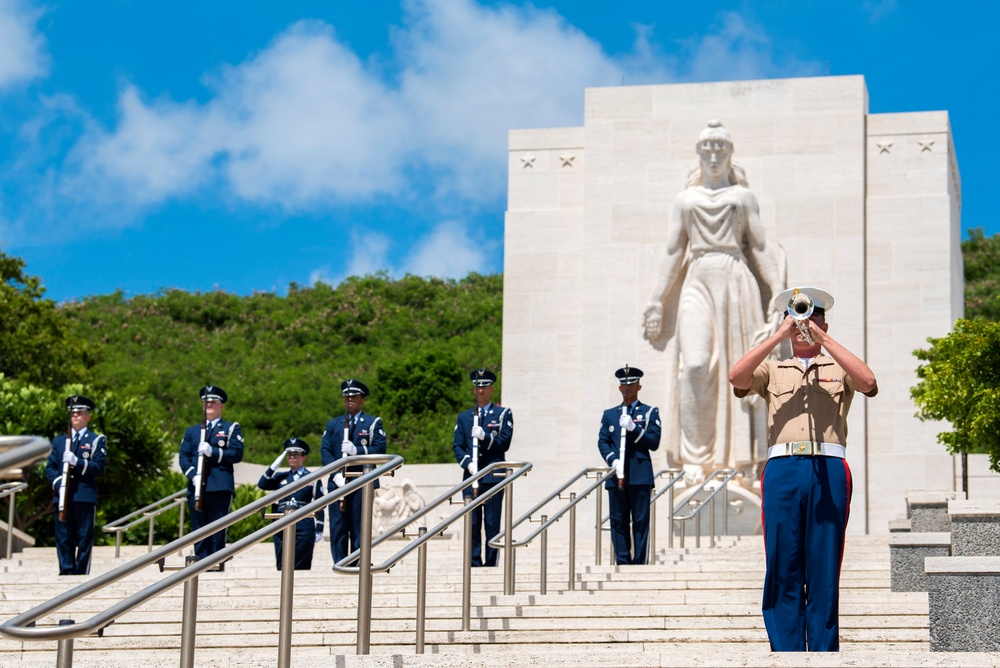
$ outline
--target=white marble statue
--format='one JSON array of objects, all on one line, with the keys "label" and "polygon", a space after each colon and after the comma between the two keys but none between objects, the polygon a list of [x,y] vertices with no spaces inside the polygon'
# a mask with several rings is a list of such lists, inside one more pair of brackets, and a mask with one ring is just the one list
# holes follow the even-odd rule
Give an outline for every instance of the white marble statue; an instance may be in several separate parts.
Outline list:
[{"label": "white marble statue", "polygon": [[663,442],[669,444],[671,464],[683,464],[688,481],[696,481],[709,471],[725,467],[744,467],[757,457],[755,443],[765,443],[765,429],[763,405],[734,397],[727,379],[728,369],[750,348],[777,328],[781,315],[766,308],[771,297],[785,288],[786,265],[783,248],[767,236],[760,220],[758,202],[748,186],[744,171],[732,162],[733,142],[729,132],[715,119],[701,133],[695,146],[700,159],[674,204],[667,232],[667,243],[650,301],[644,311],[645,338],[666,352],[668,377],[666,402],[660,404],[663,422]]}]

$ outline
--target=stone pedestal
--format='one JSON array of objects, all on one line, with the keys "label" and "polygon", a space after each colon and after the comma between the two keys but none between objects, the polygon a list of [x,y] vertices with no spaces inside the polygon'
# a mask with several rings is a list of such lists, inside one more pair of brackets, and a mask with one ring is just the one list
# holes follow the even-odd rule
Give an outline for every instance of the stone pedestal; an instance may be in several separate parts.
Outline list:
[{"label": "stone pedestal", "polygon": [[951,519],[948,512],[948,504],[957,497],[957,492],[931,490],[907,491],[907,515],[911,522],[911,531],[920,533],[939,532],[949,533],[951,529]]},{"label": "stone pedestal", "polygon": [[925,572],[925,557],[946,557],[951,555],[951,539],[949,533],[899,533],[889,535],[891,574],[891,591],[898,592],[928,591],[928,577]]},{"label": "stone pedestal", "polygon": [[1000,500],[988,499],[990,500],[951,500],[948,505],[948,513],[951,519],[952,556],[989,556],[1000,557]]},{"label": "stone pedestal", "polygon": [[939,557],[926,559],[925,566],[929,581],[930,647],[932,651],[1000,652],[1000,581],[1000,557]]}]

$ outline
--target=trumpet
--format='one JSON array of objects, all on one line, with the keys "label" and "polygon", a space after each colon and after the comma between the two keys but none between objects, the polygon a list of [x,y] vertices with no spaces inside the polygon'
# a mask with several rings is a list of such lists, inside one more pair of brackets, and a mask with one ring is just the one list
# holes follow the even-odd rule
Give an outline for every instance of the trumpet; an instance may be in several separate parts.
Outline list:
[{"label": "trumpet", "polygon": [[788,301],[786,307],[789,316],[792,317],[798,330],[807,343],[812,344],[815,343],[810,334],[807,322],[813,314],[814,308],[814,300],[807,294],[795,289]]}]

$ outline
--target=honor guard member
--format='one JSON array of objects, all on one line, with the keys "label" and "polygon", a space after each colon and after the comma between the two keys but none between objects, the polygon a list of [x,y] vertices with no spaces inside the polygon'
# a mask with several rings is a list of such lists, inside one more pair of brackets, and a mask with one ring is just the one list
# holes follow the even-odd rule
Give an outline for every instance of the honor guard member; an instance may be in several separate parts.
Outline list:
[{"label": "honor guard member", "polygon": [[[513,419],[511,410],[491,403],[491,398],[497,378],[493,372],[487,369],[477,369],[470,373],[477,407],[468,409],[457,416],[453,440],[453,450],[456,460],[463,470],[463,481],[491,464],[502,461],[511,444],[513,429]],[[501,519],[504,492],[502,490],[472,512],[472,567],[496,566],[498,562],[498,549],[488,545],[488,541],[500,533]],[[478,492],[484,494],[503,479],[490,473],[480,481]],[[474,443],[478,439],[478,461],[474,462],[473,455]],[[475,491],[467,487],[463,491],[464,498],[469,499]]]},{"label": "honor guard member", "polygon": [[[651,492],[654,480],[650,452],[658,449],[661,435],[661,425],[658,408],[641,403],[638,399],[643,372],[639,369],[627,366],[615,372],[623,399],[623,403],[603,412],[598,444],[600,453],[607,465],[620,471],[620,475],[610,477],[605,484],[609,497],[610,532],[617,565],[646,564],[647,560]],[[621,461],[623,433],[624,437],[624,459]]]},{"label": "honor guard member", "polygon": [[[344,457],[359,455],[386,453],[386,436],[381,418],[363,412],[362,407],[370,389],[362,382],[357,380],[346,380],[341,385],[341,391],[345,401],[346,414],[328,421],[322,439],[321,453],[324,466]],[[335,565],[360,546],[362,503],[362,493],[358,491],[329,506],[331,552]],[[329,478],[328,491],[332,492],[349,482],[341,472]],[[353,466],[346,470],[352,473],[363,473],[362,466]],[[376,480],[374,484],[376,489],[380,486]]]},{"label": "honor guard member", "polygon": [[[187,493],[192,529],[197,530],[229,513],[235,491],[234,478],[234,465],[243,459],[244,440],[239,424],[221,419],[223,408],[228,399],[226,392],[218,386],[208,385],[199,390],[204,412],[205,439],[201,440],[203,424],[194,425],[186,429],[180,448],[179,466],[189,481]],[[220,531],[195,544],[195,555],[201,559],[225,547],[226,531]],[[198,458],[202,459],[202,474],[205,478],[201,510],[196,509],[195,491],[202,482],[198,477]]]},{"label": "honor guard member", "polygon": [[[778,311],[793,309],[802,325],[787,315],[775,333],[746,353],[728,373],[737,398],[758,393],[768,405],[768,458],[761,476],[762,518],[766,564],[762,611],[772,651],[839,651],[839,577],[852,490],[852,477],[845,455],[847,416],[856,390],[871,398],[878,393],[875,375],[867,365],[828,335],[825,314],[833,305],[833,297],[820,289],[805,287],[782,292],[774,299]],[[774,348],[786,338],[790,339],[793,356],[785,360],[767,359]],[[799,312],[798,304],[811,305],[812,311]]]},{"label": "honor guard member", "polygon": [[[303,439],[291,438],[285,441],[282,452],[262,476],[257,484],[259,488],[266,491],[275,491],[309,474],[304,465],[305,460],[310,452],[310,447]],[[323,535],[324,525],[321,513],[318,518],[310,517],[296,523],[295,540],[295,570],[310,570],[315,543],[321,542]],[[309,503],[323,495],[323,483],[318,479],[314,484],[300,489],[283,498],[272,510],[281,513],[296,509]],[[281,570],[282,562],[283,536],[280,532],[274,535],[274,543],[277,569]],[[286,456],[291,470],[277,474],[276,470]]]},{"label": "honor guard member", "polygon": [[[64,469],[69,468],[69,483],[64,497],[65,511],[61,520],[57,511],[55,523],[55,537],[60,575],[89,575],[93,542],[97,496],[96,479],[103,474],[106,462],[107,448],[105,436],[89,431],[88,426],[95,403],[87,397],[75,395],[65,399],[69,411],[70,433],[57,436],[52,440],[52,449],[45,468],[45,474],[55,493],[55,504],[59,503],[60,489],[66,482],[63,477]],[[71,440],[67,449],[67,437]]]}]

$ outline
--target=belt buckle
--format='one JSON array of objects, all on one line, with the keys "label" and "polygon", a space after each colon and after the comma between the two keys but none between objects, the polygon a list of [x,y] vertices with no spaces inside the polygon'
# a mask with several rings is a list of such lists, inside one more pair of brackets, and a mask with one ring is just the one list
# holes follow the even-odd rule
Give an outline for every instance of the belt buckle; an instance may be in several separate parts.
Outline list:
[{"label": "belt buckle", "polygon": [[807,442],[793,442],[791,445],[792,450],[791,454],[796,455],[811,454],[811,452],[807,452],[807,449],[811,443]]}]

